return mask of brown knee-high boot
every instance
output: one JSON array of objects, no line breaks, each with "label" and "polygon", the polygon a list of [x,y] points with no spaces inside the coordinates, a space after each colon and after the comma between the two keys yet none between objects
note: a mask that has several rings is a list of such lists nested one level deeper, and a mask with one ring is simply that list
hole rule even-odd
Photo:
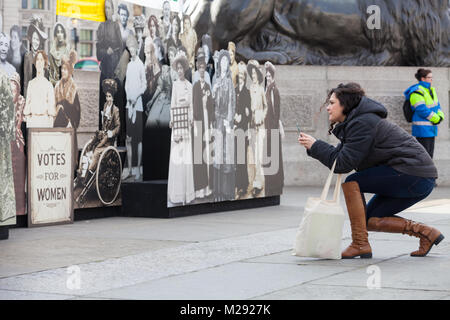
[{"label": "brown knee-high boot", "polygon": [[394,217],[383,217],[381,218],[373,217],[368,220],[368,230],[371,231],[408,234],[410,236],[418,237],[420,240],[419,249],[411,253],[410,256],[423,257],[427,255],[433,245],[438,245],[444,238],[440,231],[436,229],[401,217],[396,216]]},{"label": "brown knee-high boot", "polygon": [[348,212],[351,225],[352,237],[352,243],[342,253],[342,259],[350,259],[355,257],[366,258],[372,258],[372,251],[368,239],[368,233],[366,227],[366,222],[365,205],[358,183],[354,181],[342,184],[342,188],[344,194]]}]

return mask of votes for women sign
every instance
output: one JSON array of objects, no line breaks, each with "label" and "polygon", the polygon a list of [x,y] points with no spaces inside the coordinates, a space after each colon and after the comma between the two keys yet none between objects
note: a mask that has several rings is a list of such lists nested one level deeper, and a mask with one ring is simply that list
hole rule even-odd
[{"label": "votes for women sign", "polygon": [[73,129],[68,129],[56,128],[54,129],[29,129],[28,148],[28,182],[29,226],[69,223],[73,223],[73,155],[74,133]]}]

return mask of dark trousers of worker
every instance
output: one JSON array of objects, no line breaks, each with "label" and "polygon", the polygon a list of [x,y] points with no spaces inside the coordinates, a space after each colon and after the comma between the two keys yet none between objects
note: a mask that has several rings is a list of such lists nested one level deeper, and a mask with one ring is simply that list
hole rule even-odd
[{"label": "dark trousers of worker", "polygon": [[424,138],[416,137],[417,141],[423,146],[430,156],[432,159],[434,155],[435,141],[435,137],[430,137]]},{"label": "dark trousers of worker", "polygon": [[416,203],[426,198],[432,191],[435,185],[435,178],[426,178],[405,174],[395,170],[387,166],[377,166],[352,174],[347,177],[346,182],[356,181],[359,185],[361,193],[372,193],[374,195],[368,203],[366,207],[366,219],[373,217],[390,217],[410,207]]}]

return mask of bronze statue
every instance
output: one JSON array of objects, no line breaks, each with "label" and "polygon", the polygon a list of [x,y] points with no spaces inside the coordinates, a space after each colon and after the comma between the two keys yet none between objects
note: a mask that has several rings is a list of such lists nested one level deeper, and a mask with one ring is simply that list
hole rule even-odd
[{"label": "bronze statue", "polygon": [[[276,64],[339,65],[385,65],[410,66],[417,65],[440,66],[450,66],[450,5],[448,0],[381,0],[377,1],[367,0],[252,0],[248,1],[232,0],[199,0],[190,2],[187,11],[191,18],[199,36],[209,32],[214,41],[214,49],[226,47],[229,41],[236,42],[236,55],[245,60],[254,59],[264,62],[270,61]],[[372,14],[368,9],[373,4],[379,5],[380,13],[380,29],[370,30],[367,23]]]}]

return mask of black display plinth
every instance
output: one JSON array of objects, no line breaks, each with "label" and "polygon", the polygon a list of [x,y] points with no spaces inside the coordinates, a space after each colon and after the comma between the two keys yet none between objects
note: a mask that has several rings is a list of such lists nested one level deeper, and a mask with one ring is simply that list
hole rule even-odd
[{"label": "black display plinth", "polygon": [[0,240],[5,240],[9,238],[9,226],[0,226]]},{"label": "black display plinth", "polygon": [[167,208],[167,180],[154,180],[152,181],[122,183],[121,189],[122,197],[122,216],[131,217],[168,218],[172,218],[202,214],[218,212],[247,209],[270,206],[275,206],[280,204],[280,196],[232,201],[227,201],[215,203],[207,203]]},{"label": "black display plinth", "polygon": [[74,221],[81,221],[86,220],[97,219],[102,218],[117,217],[121,216],[121,207],[119,206],[105,206],[103,207],[85,208],[75,209],[74,212]]}]

